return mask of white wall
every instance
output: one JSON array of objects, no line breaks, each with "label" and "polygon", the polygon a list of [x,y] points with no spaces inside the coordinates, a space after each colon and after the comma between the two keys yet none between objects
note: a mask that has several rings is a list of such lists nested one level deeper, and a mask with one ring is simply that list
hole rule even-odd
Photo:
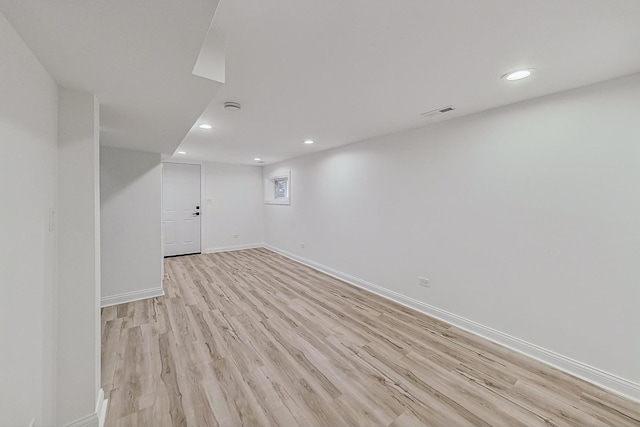
[{"label": "white wall", "polygon": [[259,245],[263,243],[262,222],[263,187],[262,168],[255,166],[232,165],[217,163],[205,163],[205,196],[203,218],[203,252],[207,252]]},{"label": "white wall", "polygon": [[160,154],[142,152],[102,147],[100,163],[101,184],[102,304],[108,305],[162,294],[161,196],[161,186],[162,174]]},{"label": "white wall", "polygon": [[[379,138],[264,168],[266,175],[292,170],[292,206],[265,205],[265,243],[495,329],[640,384],[640,136],[640,75],[534,100],[416,130]],[[418,275],[431,279],[432,288],[417,287]]]},{"label": "white wall", "polygon": [[100,284],[100,253],[99,158],[99,103],[92,93],[61,88],[59,93],[58,174],[59,193],[58,250],[58,328],[57,393],[58,397],[57,412],[58,425],[65,425],[88,416],[95,415],[96,400],[101,386],[100,377],[100,344],[101,340],[99,306]]},{"label": "white wall", "polygon": [[49,208],[56,208],[57,164],[57,88],[55,83],[4,17],[0,14],[0,76],[0,186],[0,317],[0,426],[26,426],[35,418],[39,426],[53,425],[55,416],[56,268],[56,232],[48,229]]}]

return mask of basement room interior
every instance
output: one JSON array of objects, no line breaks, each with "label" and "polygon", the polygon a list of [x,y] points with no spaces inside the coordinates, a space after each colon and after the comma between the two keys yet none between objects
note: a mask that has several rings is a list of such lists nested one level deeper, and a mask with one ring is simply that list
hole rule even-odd
[{"label": "basement room interior", "polygon": [[237,0],[158,1],[0,0],[0,237],[0,427],[280,427],[640,426],[640,2],[632,0],[349,1]]}]

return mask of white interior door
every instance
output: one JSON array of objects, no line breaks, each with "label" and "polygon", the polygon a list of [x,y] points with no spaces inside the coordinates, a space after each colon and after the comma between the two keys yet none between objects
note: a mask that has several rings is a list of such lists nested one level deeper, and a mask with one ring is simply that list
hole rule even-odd
[{"label": "white interior door", "polygon": [[201,210],[201,176],[200,165],[171,163],[164,163],[163,168],[163,224],[164,246],[164,256],[172,256],[197,253],[201,253],[201,218],[200,214]]}]

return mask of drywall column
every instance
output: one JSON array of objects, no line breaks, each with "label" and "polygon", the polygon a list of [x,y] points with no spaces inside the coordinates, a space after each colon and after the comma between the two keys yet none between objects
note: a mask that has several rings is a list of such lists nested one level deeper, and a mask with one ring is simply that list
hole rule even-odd
[{"label": "drywall column", "polygon": [[0,426],[28,426],[33,419],[38,427],[54,425],[55,398],[56,288],[56,231],[49,227],[49,212],[56,209],[58,104],[56,83],[0,13],[0,121],[0,202],[3,208],[0,214]]},{"label": "drywall column", "polygon": [[97,100],[92,93],[65,89],[59,89],[59,131],[58,135],[59,165],[58,184],[59,188],[58,259],[58,330],[57,415],[58,425],[67,425],[81,419],[84,426],[97,425],[96,402],[100,388],[100,337],[99,304],[100,286],[99,203],[99,108]]},{"label": "drywall column", "polygon": [[101,215],[102,305],[110,305],[162,295],[162,280],[161,201],[162,167],[160,154],[101,147],[100,154]]}]

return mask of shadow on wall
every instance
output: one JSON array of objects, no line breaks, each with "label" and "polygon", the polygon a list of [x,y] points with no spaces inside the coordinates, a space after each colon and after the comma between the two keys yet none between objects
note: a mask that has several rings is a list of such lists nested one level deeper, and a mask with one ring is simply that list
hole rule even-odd
[{"label": "shadow on wall", "polygon": [[102,204],[106,204],[113,198],[147,174],[161,163],[161,158],[160,154],[135,151],[106,147],[101,147],[100,152],[101,161],[100,162],[100,198]]}]

